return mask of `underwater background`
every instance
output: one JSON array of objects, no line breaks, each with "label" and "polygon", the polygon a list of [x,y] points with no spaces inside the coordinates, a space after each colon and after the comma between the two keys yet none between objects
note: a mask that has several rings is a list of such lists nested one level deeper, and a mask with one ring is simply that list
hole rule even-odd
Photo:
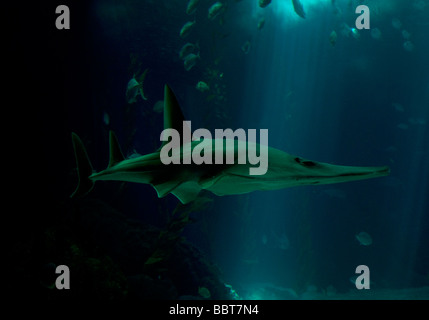
[{"label": "underwater background", "polygon": [[[13,150],[22,175],[12,187],[19,192],[11,242],[16,294],[56,300],[61,298],[142,299],[429,299],[429,60],[429,1],[425,0],[300,0],[307,16],[299,17],[290,0],[273,0],[263,9],[256,0],[223,0],[218,15],[209,20],[208,13],[215,0],[200,0],[194,13],[186,14],[188,0],[96,0],[70,2],[70,30],[55,29],[55,8],[62,3],[49,1],[10,11],[10,54],[14,59],[10,69],[13,119],[18,122],[9,135],[19,139]],[[115,131],[125,156],[151,153],[160,146],[159,136],[163,126],[162,102],[165,83],[174,90],[186,119],[192,121],[192,128],[269,129],[269,146],[312,160],[354,166],[390,166],[391,173],[388,177],[339,184],[308,186],[222,197],[203,191],[195,202],[182,206],[172,194],[160,199],[150,185],[109,181],[97,182],[92,192],[82,199],[69,199],[78,182],[70,132],[78,133],[97,172],[107,167],[109,156],[109,130]],[[71,290],[55,290],[57,265],[68,265],[71,273]],[[366,4],[371,11],[370,30],[356,30],[356,6]],[[370,290],[356,290],[356,266],[365,265],[370,268]],[[131,104],[125,95],[131,78],[142,79],[145,101],[139,94]],[[188,42],[195,56],[189,61],[178,53]],[[196,22],[184,38],[179,33],[187,21]]]}]

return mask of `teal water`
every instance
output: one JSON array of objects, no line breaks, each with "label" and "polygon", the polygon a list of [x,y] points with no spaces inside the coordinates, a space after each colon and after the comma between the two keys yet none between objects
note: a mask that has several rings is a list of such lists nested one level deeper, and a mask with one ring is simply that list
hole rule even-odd
[{"label": "teal water", "polygon": [[[46,213],[37,215],[22,209],[15,247],[17,271],[28,274],[19,281],[30,282],[34,292],[54,299],[57,292],[50,290],[53,266],[67,264],[74,273],[77,288],[69,294],[123,299],[232,298],[255,299],[427,299],[429,282],[429,206],[428,199],[429,163],[429,65],[427,58],[429,51],[429,4],[427,0],[301,1],[306,14],[305,20],[294,12],[292,1],[274,0],[265,8],[259,8],[257,0],[223,0],[220,14],[210,21],[208,11],[215,1],[201,0],[193,14],[186,14],[187,0],[134,1],[95,0],[70,4],[70,30],[56,30],[54,4],[41,5],[26,13],[34,27],[21,26],[12,47],[23,56],[13,73],[12,83],[31,83],[25,95],[15,85],[20,107],[15,111],[29,110],[20,127],[32,129],[30,137],[37,136],[38,143],[21,140],[16,154],[22,154],[22,141],[27,145],[26,154],[36,154],[31,171],[35,176],[26,187],[29,202]],[[182,208],[173,194],[161,199],[150,185],[100,181],[85,199],[69,200],[77,181],[70,134],[75,131],[82,139],[95,170],[103,170],[108,162],[108,130],[115,131],[125,157],[149,153],[160,147],[160,133],[163,128],[162,102],[165,83],[174,90],[186,119],[191,120],[193,128],[269,129],[269,146],[316,161],[355,166],[390,166],[391,172],[388,177],[338,184],[300,187],[221,197],[205,192],[192,204]],[[131,77],[139,78],[147,68],[143,83],[145,100],[139,94],[132,104],[125,95]],[[356,268],[365,264],[370,270],[370,290],[358,290],[355,284]],[[362,3],[370,9],[370,29],[356,30],[356,7]],[[180,36],[180,30],[187,21],[195,22],[185,39]],[[178,54],[186,43],[192,44],[184,59]],[[22,169],[29,167],[27,158],[23,157]]]}]

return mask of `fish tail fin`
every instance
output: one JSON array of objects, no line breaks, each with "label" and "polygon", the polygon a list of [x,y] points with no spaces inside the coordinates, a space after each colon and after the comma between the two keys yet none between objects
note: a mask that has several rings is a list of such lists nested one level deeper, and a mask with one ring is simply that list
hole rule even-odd
[{"label": "fish tail fin", "polygon": [[88,178],[93,173],[93,169],[85,148],[81,140],[77,134],[72,133],[72,140],[76,162],[77,167],[78,179],[78,185],[75,190],[70,197],[72,198],[81,197],[85,195],[91,191],[94,185],[93,181]]}]

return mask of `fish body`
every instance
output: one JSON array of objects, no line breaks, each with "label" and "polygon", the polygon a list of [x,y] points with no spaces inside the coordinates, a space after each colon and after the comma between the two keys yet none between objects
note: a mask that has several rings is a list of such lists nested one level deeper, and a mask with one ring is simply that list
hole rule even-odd
[{"label": "fish body", "polygon": [[186,56],[194,52],[198,47],[198,45],[195,45],[191,43],[186,43],[181,49],[179,53],[179,58],[183,60]]},{"label": "fish body", "polygon": [[143,83],[145,78],[148,71],[148,69],[147,68],[139,78],[139,82],[136,78],[135,75],[130,79],[127,85],[126,94],[126,99],[129,104],[135,103],[137,100],[137,96],[140,95],[143,100],[147,100],[147,98],[144,93],[143,88]]},{"label": "fish body", "polygon": [[192,53],[188,55],[184,58],[184,67],[186,71],[188,71],[192,69],[196,64],[197,62],[200,58],[199,53],[198,54],[194,54]]},{"label": "fish body", "polygon": [[294,10],[297,14],[299,16],[304,19],[306,18],[306,14],[304,10],[304,8],[302,4],[299,0],[292,0],[292,5],[293,3]]},{"label": "fish body", "polygon": [[221,12],[224,8],[224,5],[220,2],[216,2],[209,8],[208,12],[208,16],[209,20],[214,20]]},{"label": "fish body", "polygon": [[188,3],[186,11],[187,14],[190,15],[194,13],[195,13],[195,12],[200,1],[201,0],[190,0]]},{"label": "fish body", "polygon": [[242,45],[241,50],[242,50],[244,54],[248,54],[250,52],[251,46],[251,42],[248,40]]},{"label": "fish body", "polygon": [[205,92],[210,90],[210,88],[207,83],[206,83],[203,81],[199,81],[196,86],[196,89],[200,91],[201,92]]},{"label": "fish body", "polygon": [[209,290],[205,287],[199,287],[198,290],[198,292],[203,298],[208,299],[211,297],[211,294]]},{"label": "fish body", "polygon": [[372,242],[372,237],[366,232],[360,232],[355,236],[357,240],[358,240],[361,245],[367,246],[371,245],[373,241]]},{"label": "fish body", "polygon": [[194,21],[189,21],[185,23],[181,29],[179,34],[181,38],[186,38],[191,32],[194,27],[196,22]]},{"label": "fish body", "polygon": [[[294,186],[327,184],[361,180],[389,175],[389,167],[367,167],[341,166],[307,160],[268,146],[268,156],[265,174],[252,175],[250,169],[256,169],[246,156],[249,149],[262,150],[262,146],[254,142],[240,143],[235,139],[230,143],[224,143],[224,138],[218,144],[215,139],[191,140],[183,142],[172,149],[172,155],[180,160],[193,156],[195,149],[202,150],[211,150],[212,157],[221,152],[225,155],[232,155],[235,160],[231,163],[224,163],[218,164],[214,162],[197,164],[193,162],[184,165],[184,161],[177,163],[173,160],[168,166],[161,161],[162,148],[152,153],[125,159],[116,137],[112,131],[109,134],[110,156],[109,163],[106,169],[99,172],[94,172],[83,144],[76,134],[72,132],[72,139],[75,155],[79,180],[78,186],[71,197],[83,196],[91,190],[95,181],[102,180],[111,180],[141,183],[152,185],[160,198],[170,193],[177,197],[182,203],[186,204],[196,199],[201,190],[207,190],[218,196],[242,194],[260,190],[274,190]],[[184,118],[176,98],[169,87],[165,85],[164,96],[164,129],[171,129],[183,131],[183,137],[191,136],[191,132],[186,132]],[[238,159],[247,159],[243,162],[235,161]]]}]

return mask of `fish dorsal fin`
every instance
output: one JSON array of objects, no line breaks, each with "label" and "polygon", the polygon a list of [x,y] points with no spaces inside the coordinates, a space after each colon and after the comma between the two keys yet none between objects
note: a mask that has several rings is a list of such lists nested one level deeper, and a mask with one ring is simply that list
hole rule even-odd
[{"label": "fish dorsal fin", "polygon": [[109,131],[109,139],[110,155],[108,167],[109,168],[124,160],[125,159],[121,150],[116,136],[113,131]]},{"label": "fish dorsal fin", "polygon": [[[176,97],[171,89],[168,85],[165,85],[164,96],[164,129],[175,129],[180,133],[181,137],[181,143],[182,145],[190,141],[183,141],[187,137],[191,138],[191,131],[188,125],[184,124],[184,117],[179,104]],[[164,140],[164,144],[166,143]]]}]

